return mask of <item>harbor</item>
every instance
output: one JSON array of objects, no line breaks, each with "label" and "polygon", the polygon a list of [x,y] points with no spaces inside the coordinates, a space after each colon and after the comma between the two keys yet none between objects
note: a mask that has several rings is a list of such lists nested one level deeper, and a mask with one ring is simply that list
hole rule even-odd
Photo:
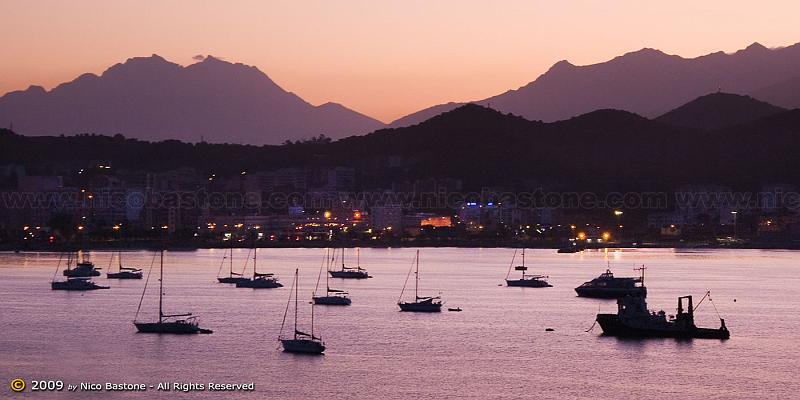
[{"label": "harbor", "polygon": [[[0,322],[12,328],[0,339],[1,373],[80,380],[89,376],[115,382],[128,381],[145,382],[154,375],[176,382],[236,380],[256,382],[254,392],[238,394],[244,398],[317,398],[324,394],[361,398],[394,398],[412,396],[445,398],[516,397],[530,395],[528,382],[548,382],[549,389],[537,396],[546,399],[586,397],[615,399],[668,398],[679,392],[693,398],[709,395],[729,399],[786,397],[800,388],[793,377],[800,354],[794,345],[800,337],[795,305],[800,301],[794,251],[627,249],[560,254],[553,249],[526,249],[526,263],[535,271],[547,271],[550,289],[507,287],[504,281],[514,249],[429,248],[420,251],[420,294],[442,296],[443,308],[463,310],[438,314],[399,312],[396,302],[410,267],[417,269],[415,249],[361,249],[361,262],[369,265],[372,279],[337,280],[335,288],[349,292],[358,300],[348,307],[314,307],[314,336],[323,335],[325,356],[311,357],[281,352],[278,338],[296,269],[299,276],[297,291],[300,330],[310,334],[311,300],[325,249],[262,249],[257,261],[287,285],[267,291],[238,289],[216,282],[223,258],[222,275],[230,272],[229,260],[222,257],[225,249],[164,253],[164,300],[167,312],[190,311],[202,317],[202,326],[214,330],[212,335],[139,335],[131,322],[143,289],[144,281],[94,279],[111,290],[80,292],[53,291],[47,286],[59,259],[60,253],[0,253],[0,270],[7,284],[0,298],[6,308]],[[578,297],[573,289],[610,268],[619,277],[639,276],[641,265],[647,265],[647,306],[674,316],[677,297],[693,295],[696,303],[710,290],[714,306],[704,302],[692,317],[698,327],[719,328],[718,309],[731,333],[728,340],[608,337],[595,322],[597,314],[617,314],[617,301]],[[156,285],[161,261],[148,251],[123,252],[126,263],[152,272],[150,285]],[[157,318],[158,295],[148,289],[139,320]],[[654,378],[638,383],[636,392],[619,391],[617,383],[643,371]],[[347,384],[354,381],[373,382],[398,373],[407,377],[391,386]],[[233,249],[234,271],[240,270],[251,249]],[[96,264],[106,266],[112,252],[88,252]],[[295,297],[283,333],[292,333]],[[82,398],[80,393],[60,393],[60,398]],[[215,398],[213,393],[196,392],[194,398]],[[753,374],[751,368],[769,368],[769,374]],[[153,393],[154,398],[167,398],[169,393]],[[686,371],[699,371],[687,382]],[[406,291],[413,288],[413,270]],[[456,393],[447,388],[456,386],[463,388]],[[763,335],[765,327],[775,334]],[[316,385],[295,385],[307,381]]]}]

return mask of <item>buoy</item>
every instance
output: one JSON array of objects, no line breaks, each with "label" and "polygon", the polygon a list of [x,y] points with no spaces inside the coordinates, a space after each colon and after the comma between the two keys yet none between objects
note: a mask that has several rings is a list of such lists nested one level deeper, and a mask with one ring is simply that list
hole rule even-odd
[{"label": "buoy", "polygon": [[545,331],[550,332],[554,331],[554,329],[552,328],[546,328]]}]

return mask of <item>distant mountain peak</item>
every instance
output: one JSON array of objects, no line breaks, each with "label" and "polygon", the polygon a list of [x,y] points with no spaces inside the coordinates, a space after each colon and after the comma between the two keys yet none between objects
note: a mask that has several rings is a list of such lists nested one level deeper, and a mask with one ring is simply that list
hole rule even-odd
[{"label": "distant mountain peak", "polygon": [[[554,64],[544,73],[529,83],[476,102],[490,105],[503,112],[510,112],[532,121],[539,120],[548,122],[562,120],[603,108],[628,110],[648,118],[656,117],[720,87],[735,93],[750,93],[765,99],[773,99],[774,104],[786,107],[800,107],[800,74],[800,43],[789,46],[769,49],[758,43],[753,44],[735,53],[717,52],[690,58],[670,54],[648,47],[621,55],[599,63],[577,66],[563,60]],[[391,126],[409,125],[454,107],[440,104],[398,119]]]},{"label": "distant mountain peak", "polygon": [[176,139],[194,142],[202,136],[213,142],[225,142],[259,144],[280,143],[288,139],[298,139],[324,133],[333,138],[366,133],[384,127],[383,123],[342,106],[331,103],[322,107],[315,107],[298,96],[283,89],[256,67],[207,56],[201,61],[184,67],[155,54],[148,57],[132,57],[105,70],[102,75],[84,74],[49,91],[37,87],[0,96],[0,127],[12,121],[20,133],[28,135],[71,134],[90,132],[101,134],[122,134],[140,139],[153,140]]},{"label": "distant mountain peak", "polygon": [[768,103],[757,100],[749,96],[721,92],[717,92],[701,96],[657,118],[657,121],[677,126],[688,127],[703,130],[712,130],[730,127],[750,122],[761,118],[780,113],[787,110]]},{"label": "distant mountain peak", "polygon": [[572,70],[572,69],[576,68],[576,66],[568,61],[569,60],[561,60],[554,64],[548,69],[547,73],[566,71]]},{"label": "distant mountain peak", "polygon": [[747,53],[752,53],[769,51],[769,49],[763,45],[757,42],[753,43],[742,50],[740,50],[740,52]]},{"label": "distant mountain peak", "polygon": [[625,61],[639,61],[644,60],[651,61],[655,61],[677,57],[677,59],[681,57],[669,55],[659,50],[651,48],[646,47],[636,51],[629,52],[617,57],[610,61],[611,62],[618,61],[616,62]]}]

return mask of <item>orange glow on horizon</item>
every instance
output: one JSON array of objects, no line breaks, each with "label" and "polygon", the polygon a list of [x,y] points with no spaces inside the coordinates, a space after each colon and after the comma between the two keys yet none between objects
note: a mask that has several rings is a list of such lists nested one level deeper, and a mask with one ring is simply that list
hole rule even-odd
[{"label": "orange glow on horizon", "polygon": [[578,66],[606,61],[624,53],[648,47],[690,58],[718,51],[733,52],[757,41],[768,47],[789,45],[799,41],[795,18],[800,12],[800,2],[789,1],[733,4],[721,1],[657,3],[628,0],[613,2],[535,2],[518,0],[496,3],[473,0],[432,2],[417,0],[402,2],[369,2],[350,0],[331,2],[238,1],[222,2],[186,2],[170,0],[145,4],[131,0],[108,1],[90,0],[79,2],[8,2],[3,5],[4,23],[0,25],[0,33],[5,39],[0,67],[0,94],[38,84],[48,89],[88,72],[97,74],[133,56],[148,56],[154,53],[182,65],[192,64],[194,55],[210,55],[258,67],[283,88],[314,104],[336,102],[385,122],[436,104],[483,99],[529,83],[562,58]]}]

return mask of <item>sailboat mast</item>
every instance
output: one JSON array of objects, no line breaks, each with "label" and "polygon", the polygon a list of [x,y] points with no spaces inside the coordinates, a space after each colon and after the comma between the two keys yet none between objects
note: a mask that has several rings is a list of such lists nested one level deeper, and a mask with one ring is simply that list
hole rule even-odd
[{"label": "sailboat mast", "polygon": [[257,270],[256,266],[257,258],[257,247],[254,247],[254,257],[253,255],[254,266],[253,279],[255,280],[257,276]]},{"label": "sailboat mast", "polygon": [[314,305],[312,301],[311,308],[311,338],[313,341],[314,337]]},{"label": "sailboat mast", "polygon": [[523,280],[525,276],[525,248],[523,248],[522,251],[522,262],[523,270],[521,271]]},{"label": "sailboat mast", "polygon": [[163,254],[163,250],[161,250],[160,257],[160,276],[159,280],[160,284],[159,289],[159,323],[162,323],[163,319],[163,260],[164,256]]},{"label": "sailboat mast", "polygon": [[[118,264],[119,270],[121,273],[122,269],[121,254],[121,250],[118,254]],[[113,258],[113,255],[112,256]]]},{"label": "sailboat mast", "polygon": [[233,277],[233,257],[233,243],[232,246],[230,250],[230,272],[229,276],[232,277]]},{"label": "sailboat mast", "polygon": [[416,260],[415,281],[415,302],[419,299],[418,294],[419,271],[419,250],[417,250],[416,256]]},{"label": "sailboat mast", "polygon": [[294,338],[297,339],[297,335],[298,307],[298,289],[299,283],[298,281],[299,269],[300,268],[296,269],[295,278],[295,299],[294,332]]},{"label": "sailboat mast", "polygon": [[343,246],[342,251],[341,257],[342,265],[342,270],[346,269],[345,268],[345,249]]},{"label": "sailboat mast", "polygon": [[[325,273],[326,279],[326,295],[329,295],[330,293],[329,280],[329,274],[330,276],[329,269],[329,265],[326,265],[326,269]],[[328,255],[326,252],[326,260],[328,259]],[[312,307],[312,316],[313,314],[313,305]]]}]

